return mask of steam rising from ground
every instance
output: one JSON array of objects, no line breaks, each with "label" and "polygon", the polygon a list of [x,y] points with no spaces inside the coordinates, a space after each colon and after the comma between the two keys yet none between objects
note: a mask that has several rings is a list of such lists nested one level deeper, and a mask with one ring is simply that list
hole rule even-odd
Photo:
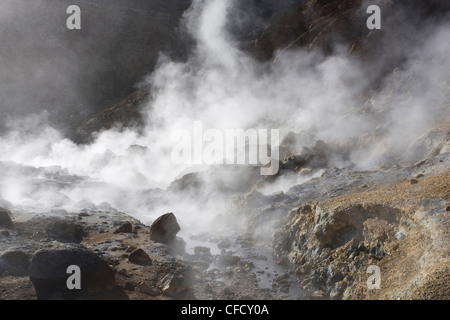
[{"label": "steam rising from ground", "polygon": [[[161,200],[158,191],[144,192],[149,189],[167,188],[176,178],[199,169],[172,163],[171,154],[175,142],[170,139],[176,129],[192,130],[195,121],[201,121],[209,127],[222,130],[231,129],[281,129],[281,136],[290,132],[308,132],[307,145],[320,139],[330,143],[337,143],[351,137],[358,137],[382,127],[383,136],[373,144],[357,149],[351,155],[351,160],[360,169],[375,168],[381,156],[387,154],[404,155],[408,151],[409,160],[423,157],[408,146],[441,117],[449,115],[448,95],[450,62],[448,58],[450,31],[450,24],[424,26],[427,36],[420,47],[409,48],[409,55],[399,70],[383,80],[381,90],[372,97],[371,104],[364,106],[361,96],[372,83],[371,71],[341,50],[333,56],[325,56],[318,52],[301,50],[285,52],[274,62],[258,62],[239,49],[239,45],[228,31],[228,19],[234,8],[234,1],[216,0],[208,1],[196,0],[186,13],[182,24],[196,40],[196,47],[186,62],[175,62],[161,54],[157,69],[145,80],[152,86],[152,97],[145,107],[146,128],[143,135],[131,129],[125,131],[111,130],[99,133],[93,144],[82,146],[75,144],[47,125],[46,114],[31,115],[19,121],[11,122],[9,131],[0,138],[0,161],[9,161],[35,167],[58,166],[69,174],[89,177],[89,182],[78,183],[66,188],[48,188],[47,193],[40,190],[39,194],[30,189],[26,174],[18,174],[2,180],[0,196],[16,205],[71,207],[80,200],[87,199],[97,204],[107,201],[120,210],[125,210],[146,222],[165,212],[175,212],[186,227],[200,228],[198,223],[212,221],[218,216],[227,214],[226,199],[206,176],[202,195],[189,193],[185,196],[181,194]],[[284,191],[303,180],[286,177],[280,179],[280,186],[266,189],[267,192]],[[214,171],[211,175],[220,175],[220,171]],[[243,183],[248,177],[240,175]]]}]

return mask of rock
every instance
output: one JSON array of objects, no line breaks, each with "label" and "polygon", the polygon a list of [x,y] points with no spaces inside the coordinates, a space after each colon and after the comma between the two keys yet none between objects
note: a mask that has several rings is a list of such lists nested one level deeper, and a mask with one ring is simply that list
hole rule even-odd
[{"label": "rock", "polygon": [[220,241],[217,245],[219,249],[226,249],[232,246],[230,245],[232,244],[230,240],[228,239],[224,239]]},{"label": "rock", "polygon": [[317,290],[313,292],[312,297],[316,299],[323,300],[323,299],[327,299],[327,295],[324,291],[320,290]]},{"label": "rock", "polygon": [[0,208],[0,226],[11,228],[13,227],[13,223],[10,216],[11,216],[11,212],[10,211],[3,208]]},{"label": "rock", "polygon": [[343,295],[343,289],[341,283],[342,282],[338,282],[333,288],[330,293],[330,299],[335,300],[341,300]]},{"label": "rock", "polygon": [[174,273],[172,272],[168,274],[157,284],[158,288],[160,288],[163,294],[173,298],[177,298],[181,296],[188,289],[186,285],[184,280],[185,280],[183,275],[179,273]]},{"label": "rock", "polygon": [[[105,261],[95,254],[84,249],[78,248],[73,249],[51,250],[41,250],[35,253],[32,259],[29,272],[30,279],[34,286],[36,293],[38,299],[49,299],[57,293],[61,293],[64,299],[127,299],[127,296],[117,287],[114,276],[114,272]],[[81,271],[81,290],[69,290],[67,287],[67,282],[69,275],[67,272],[68,267],[73,265],[78,266]]]},{"label": "rock", "polygon": [[401,232],[397,232],[395,235],[395,238],[398,240],[404,239],[405,238],[405,234]]},{"label": "rock", "polygon": [[49,237],[60,242],[67,243],[80,243],[83,239],[86,234],[81,226],[70,222],[60,221],[52,223],[47,227],[46,232]]},{"label": "rock", "polygon": [[410,181],[411,185],[414,185],[419,183],[420,182],[416,179],[411,179]]},{"label": "rock", "polygon": [[129,222],[125,222],[117,228],[117,230],[113,233],[132,233],[133,231],[133,227],[131,223]]},{"label": "rock", "polygon": [[135,287],[133,283],[129,281],[127,281],[124,286],[124,289],[128,291],[135,291]]},{"label": "rock", "polygon": [[289,274],[287,273],[282,275],[281,275],[274,278],[274,281],[279,282],[280,282],[289,278]]},{"label": "rock", "polygon": [[9,231],[7,230],[0,230],[0,235],[4,237],[9,237],[11,235]]},{"label": "rock", "polygon": [[368,250],[364,244],[363,243],[359,243],[357,247],[357,252],[368,252]]},{"label": "rock", "polygon": [[210,248],[206,247],[198,246],[194,248],[194,254],[200,258],[206,258],[211,257],[211,252]]},{"label": "rock", "polygon": [[130,254],[128,258],[129,261],[134,264],[143,265],[152,265],[152,261],[151,259],[145,251],[141,249],[137,249],[130,253]]},{"label": "rock", "polygon": [[446,211],[449,212],[450,212],[450,206],[447,206]]},{"label": "rock", "polygon": [[156,296],[160,295],[160,292],[155,288],[153,288],[146,283],[144,282],[143,282],[138,285],[138,291],[146,295],[151,296]]},{"label": "rock", "polygon": [[168,244],[173,252],[174,253],[182,255],[185,253],[186,243],[183,239],[179,237],[175,237],[175,239],[168,243]]},{"label": "rock", "polygon": [[28,271],[30,264],[30,256],[26,253],[22,251],[18,250],[5,251],[1,256],[0,259],[7,263],[7,270],[11,275],[16,276],[24,276],[28,275]]},{"label": "rock", "polygon": [[224,266],[234,266],[239,264],[240,262],[240,257],[236,256],[235,256],[224,254],[218,256],[217,261],[218,264]]},{"label": "rock", "polygon": [[176,239],[176,235],[181,229],[174,214],[172,213],[168,213],[158,218],[156,221],[154,221],[150,228],[150,239],[154,241],[163,243],[168,244]]}]

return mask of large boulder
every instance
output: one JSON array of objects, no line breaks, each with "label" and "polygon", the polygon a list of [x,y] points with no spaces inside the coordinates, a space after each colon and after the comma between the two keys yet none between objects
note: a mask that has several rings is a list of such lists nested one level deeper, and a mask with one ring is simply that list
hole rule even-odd
[{"label": "large boulder", "polygon": [[3,208],[0,208],[0,227],[4,227],[11,228],[13,227],[13,223],[10,216],[11,215],[10,211]]},{"label": "large boulder", "polygon": [[0,256],[0,265],[4,265],[3,266],[10,275],[21,277],[19,276],[24,276],[28,275],[28,271],[30,264],[30,256],[26,253],[20,250],[9,250],[5,252]]},{"label": "large boulder", "polygon": [[176,235],[181,229],[174,214],[172,213],[167,213],[154,221],[150,228],[150,236],[151,240],[167,244],[170,244],[176,241]]},{"label": "large boulder", "polygon": [[[54,250],[42,250],[35,253],[32,259],[29,272],[30,278],[35,288],[38,299],[49,299],[57,297],[64,299],[126,299],[127,297],[118,287],[115,282],[114,271],[110,268],[108,264],[95,254],[84,249],[78,248]],[[67,273],[68,267],[73,265],[78,266],[81,271],[81,289],[77,289],[69,290],[67,286],[67,280],[73,274]]]}]

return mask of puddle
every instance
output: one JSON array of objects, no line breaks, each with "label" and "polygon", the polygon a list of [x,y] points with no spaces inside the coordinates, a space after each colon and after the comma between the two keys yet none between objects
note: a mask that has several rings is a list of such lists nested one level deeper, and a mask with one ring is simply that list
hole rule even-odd
[{"label": "puddle", "polygon": [[[270,289],[271,295],[275,298],[279,298],[293,300],[304,299],[305,293],[298,282],[298,277],[294,274],[289,274],[290,268],[286,265],[276,263],[273,258],[272,248],[268,244],[259,243],[246,236],[235,234],[227,238],[231,244],[228,248],[221,249],[217,246],[222,239],[214,239],[214,236],[204,234],[200,236],[190,236],[186,235],[182,236],[187,241],[186,250],[189,254],[194,254],[194,248],[198,246],[210,248],[212,256],[219,255],[222,251],[240,257],[242,265],[254,264],[251,272],[255,274],[258,280],[259,287],[263,289]],[[227,268],[218,264],[214,260],[206,271],[211,271],[215,269],[223,271]],[[221,280],[217,277],[216,280]]]}]

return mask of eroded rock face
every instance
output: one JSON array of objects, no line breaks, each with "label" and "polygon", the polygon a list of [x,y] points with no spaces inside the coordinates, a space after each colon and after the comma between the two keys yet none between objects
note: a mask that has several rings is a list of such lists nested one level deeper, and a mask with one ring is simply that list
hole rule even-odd
[{"label": "eroded rock face", "polygon": [[365,207],[361,205],[356,205],[345,208],[334,210],[331,212],[325,211],[318,207],[315,208],[315,220],[314,235],[322,247],[329,247],[336,248],[346,244],[349,241],[353,239],[360,241],[365,240],[369,242],[379,237],[386,239],[386,235],[382,236],[378,234],[386,231],[379,230],[383,224],[388,229],[388,224],[397,220],[399,215],[400,210],[379,205]]},{"label": "eroded rock face", "polygon": [[167,213],[154,221],[150,228],[150,239],[154,241],[169,244],[176,240],[176,235],[181,229],[174,214],[172,213]]},{"label": "eroded rock face", "polygon": [[384,205],[365,205],[357,204],[338,207],[332,209],[319,206],[306,205],[291,213],[293,217],[290,223],[275,233],[274,240],[274,248],[280,257],[288,257],[293,264],[297,266],[297,273],[303,277],[302,287],[313,292],[318,288],[326,288],[320,299],[342,299],[345,288],[352,285],[351,283],[358,272],[362,270],[366,264],[373,264],[385,258],[393,249],[396,242],[395,231],[399,229],[399,221],[402,214],[401,210]]},{"label": "eroded rock face", "polygon": [[[51,250],[41,250],[35,253],[32,259],[30,267],[30,278],[35,288],[38,299],[51,299],[56,297],[64,299],[123,299],[127,297],[117,288],[115,281],[114,272],[108,265],[108,264],[95,254],[84,249],[74,248],[75,249]],[[81,290],[69,290],[67,286],[67,279],[71,276],[67,272],[68,267],[73,265],[78,266],[81,271]]]}]

